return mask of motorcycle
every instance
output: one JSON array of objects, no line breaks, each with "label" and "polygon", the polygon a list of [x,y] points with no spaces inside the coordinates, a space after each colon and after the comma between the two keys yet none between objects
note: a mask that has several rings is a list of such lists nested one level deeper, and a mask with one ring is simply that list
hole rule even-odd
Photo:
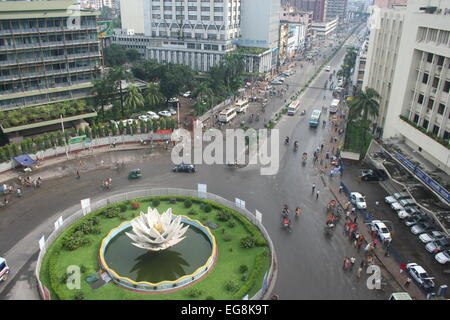
[{"label": "motorcycle", "polygon": [[290,232],[292,232],[292,230],[290,226],[291,222],[290,224],[290,219],[286,216],[282,216],[281,223],[281,227],[286,230]]},{"label": "motorcycle", "polygon": [[289,140],[287,137],[285,140],[285,145],[288,145],[289,144]]},{"label": "motorcycle", "polygon": [[296,144],[295,142],[294,147],[294,152],[297,152],[299,147],[297,142]]}]

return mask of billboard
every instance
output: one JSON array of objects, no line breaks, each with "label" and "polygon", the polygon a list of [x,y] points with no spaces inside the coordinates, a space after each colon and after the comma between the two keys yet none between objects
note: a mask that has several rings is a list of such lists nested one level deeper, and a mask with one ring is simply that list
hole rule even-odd
[{"label": "billboard", "polygon": [[112,20],[107,20],[109,21],[97,21],[97,32],[98,38],[100,38],[109,37],[113,35]]}]

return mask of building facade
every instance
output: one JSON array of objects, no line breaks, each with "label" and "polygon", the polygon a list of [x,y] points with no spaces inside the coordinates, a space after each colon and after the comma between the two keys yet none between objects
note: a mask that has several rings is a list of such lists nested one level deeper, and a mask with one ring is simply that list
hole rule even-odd
[{"label": "building facade", "polygon": [[446,3],[436,0],[409,0],[407,6],[404,24],[404,31],[401,37],[397,61],[391,90],[396,94],[391,94],[387,111],[382,138],[387,139],[393,137],[400,138],[410,147],[435,165],[450,174],[449,168],[450,152],[448,142],[450,138],[450,28],[449,20],[450,16],[450,6]]},{"label": "building facade", "polygon": [[0,2],[0,111],[70,99],[84,97],[91,94],[92,88],[91,81],[99,75],[99,68],[101,64],[101,56],[97,34],[96,13],[81,11],[72,5],[74,1],[55,1],[37,2],[16,1],[12,2]]},{"label": "building facade", "polygon": [[327,3],[326,0],[282,0],[282,7],[293,7],[300,11],[313,12],[313,21],[318,22],[322,22],[326,20]]},{"label": "building facade", "polygon": [[326,16],[328,20],[335,19],[337,16],[341,22],[342,21],[347,17],[347,6],[348,0],[326,0]]},{"label": "building facade", "polygon": [[323,22],[313,22],[311,29],[314,36],[318,38],[325,38],[336,30],[338,24],[339,18],[336,17],[335,19],[329,21]]}]

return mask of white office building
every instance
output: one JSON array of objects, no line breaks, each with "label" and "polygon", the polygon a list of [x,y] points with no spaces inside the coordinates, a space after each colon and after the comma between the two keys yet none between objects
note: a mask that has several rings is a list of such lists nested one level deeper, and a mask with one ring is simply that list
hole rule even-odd
[{"label": "white office building", "polygon": [[406,10],[401,38],[397,38],[394,34],[386,34],[391,39],[393,45],[399,41],[398,57],[393,68],[394,72],[388,105],[383,127],[382,139],[396,138],[408,146],[416,153],[446,172],[450,173],[449,163],[450,157],[449,140],[450,136],[450,15],[448,4],[443,1],[435,0],[409,0]]}]

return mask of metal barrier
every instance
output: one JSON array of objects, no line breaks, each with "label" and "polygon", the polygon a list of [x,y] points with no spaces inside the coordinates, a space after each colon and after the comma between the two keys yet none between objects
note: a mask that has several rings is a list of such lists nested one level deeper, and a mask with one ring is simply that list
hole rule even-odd
[{"label": "metal barrier", "polygon": [[[111,196],[91,204],[91,212],[98,210],[115,203],[133,199],[156,196],[184,196],[201,198],[216,202],[232,209],[240,213],[254,224],[264,236],[268,243],[271,255],[271,262],[267,278],[267,283],[271,283],[276,280],[277,264],[277,260],[273,243],[267,231],[263,225],[256,217],[253,213],[222,197],[208,192],[201,192],[201,196],[197,190],[173,188],[161,188],[157,189],[139,190]],[[43,259],[48,249],[58,236],[73,224],[84,216],[82,209],[69,208],[61,212],[60,216],[67,217],[59,228],[49,234],[39,254],[36,265],[35,274],[42,299],[48,299],[48,289],[43,286],[39,276]],[[250,300],[259,300],[263,298],[268,290],[268,286],[264,280],[262,287]]]}]

